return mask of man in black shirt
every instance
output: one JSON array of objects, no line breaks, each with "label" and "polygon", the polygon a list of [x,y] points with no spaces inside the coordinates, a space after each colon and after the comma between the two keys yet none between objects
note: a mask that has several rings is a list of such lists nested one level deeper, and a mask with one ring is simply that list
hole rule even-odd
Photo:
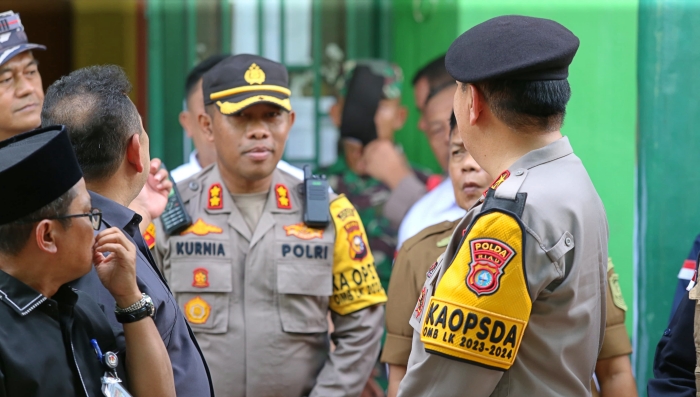
[{"label": "man in black shirt", "polygon": [[[175,396],[171,363],[152,319],[153,305],[147,295],[141,293],[136,283],[135,264],[136,249],[117,228],[106,229],[94,237],[93,230],[99,228],[101,213],[93,207],[64,126],[57,126],[17,135],[0,143],[0,185],[3,189],[0,204],[0,397],[82,396],[91,397],[103,396],[101,379],[110,368],[106,363],[116,364],[113,360],[99,361],[93,344],[103,350],[121,353],[123,365],[117,369],[117,374],[127,380],[125,384],[134,396]],[[65,284],[90,271],[94,262],[97,275],[116,303],[115,315],[123,327],[128,357],[124,354],[124,345],[117,342],[101,308],[86,294],[73,289]]]},{"label": "man in black shirt", "polygon": [[[43,125],[58,124],[66,125],[94,205],[103,212],[103,227],[116,227],[122,230],[137,247],[136,270],[139,289],[152,297],[156,310],[155,323],[171,358],[178,397],[200,397],[213,395],[207,367],[194,337],[179,307],[158,270],[139,230],[141,216],[128,208],[144,186],[149,175],[150,156],[148,134],[144,131],[138,111],[127,96],[131,87],[123,71],[118,66],[95,66],[77,70],[55,82],[47,89],[42,115]],[[93,271],[70,286],[89,293],[108,311],[114,304],[114,299],[98,280],[97,273]],[[120,323],[112,320],[118,339],[122,338]]]}]

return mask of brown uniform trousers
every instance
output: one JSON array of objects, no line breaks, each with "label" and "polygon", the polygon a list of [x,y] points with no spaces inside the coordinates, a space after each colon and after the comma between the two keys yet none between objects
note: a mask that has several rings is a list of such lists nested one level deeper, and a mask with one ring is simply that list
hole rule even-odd
[{"label": "brown uniform trousers", "polygon": [[[450,222],[442,222],[426,228],[405,242],[396,257],[388,290],[388,300],[386,308],[386,326],[387,332],[386,341],[380,361],[389,364],[407,366],[411,349],[413,330],[408,321],[413,312],[422,287],[425,281],[426,273],[430,267],[444,251],[455,227],[459,224],[459,220]],[[629,336],[624,325],[626,306],[619,287],[618,276],[615,272],[611,260],[609,260],[607,273],[608,283],[606,298],[606,325],[604,341],[598,359],[604,359],[631,354],[632,350]],[[594,384],[592,384],[592,396],[599,396]]]},{"label": "brown uniform trousers", "polygon": [[[194,224],[178,235],[166,236],[157,222],[156,255],[176,299],[191,325],[210,368],[216,394],[220,397],[241,397],[358,396],[368,378],[379,350],[383,319],[381,304],[386,298],[375,269],[362,224],[354,209],[344,196],[332,199],[330,209],[333,219],[325,229],[307,228],[302,221],[302,197],[296,189],[301,181],[283,171],[275,170],[269,194],[255,231],[250,231],[223,180],[216,164],[176,185]],[[330,309],[334,326],[332,338],[337,348],[330,353],[327,316]]]}]

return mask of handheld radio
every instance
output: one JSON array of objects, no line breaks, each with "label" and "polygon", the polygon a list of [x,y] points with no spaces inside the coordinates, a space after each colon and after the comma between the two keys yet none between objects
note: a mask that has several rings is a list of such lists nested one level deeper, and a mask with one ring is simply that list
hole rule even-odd
[{"label": "handheld radio", "polygon": [[330,223],[329,200],[329,187],[325,175],[313,175],[309,164],[303,167],[304,173],[304,179],[301,192],[304,197],[304,208],[303,219],[305,224],[310,227],[324,229]]},{"label": "handheld radio", "polygon": [[[160,218],[167,235],[172,235],[180,232],[191,225],[192,221],[191,217],[184,209],[183,202],[176,187],[175,183],[169,173],[169,178],[173,184],[173,186],[169,194],[166,207]],[[165,168],[165,166],[161,164],[161,168]]]}]

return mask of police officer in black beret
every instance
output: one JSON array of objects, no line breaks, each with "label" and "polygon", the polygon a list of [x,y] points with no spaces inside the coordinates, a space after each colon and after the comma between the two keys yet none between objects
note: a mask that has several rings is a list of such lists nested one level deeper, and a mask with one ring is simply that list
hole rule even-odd
[{"label": "police officer in black beret", "polygon": [[[62,125],[20,134],[0,143],[0,226],[0,397],[36,396],[126,396],[115,389],[127,386],[134,396],[175,396],[171,365],[164,345],[152,318],[154,311],[152,300],[138,289],[135,272],[136,249],[117,228],[109,228],[94,236],[101,223],[101,212],[93,207],[67,133]],[[103,310],[89,295],[65,284],[91,271],[92,263],[104,285],[116,302],[115,317],[123,326],[126,347],[118,343]]]},{"label": "police officer in black beret", "polygon": [[570,93],[567,70],[579,46],[579,39],[565,27],[551,20],[519,16],[501,16],[477,25],[457,38],[446,55],[446,68],[459,84],[454,97],[454,110],[465,147],[482,168],[497,178],[457,227],[443,255],[430,270],[410,322],[415,330],[407,374],[400,385],[399,396],[479,396],[508,395],[548,397],[563,396],[591,396],[590,382],[603,339],[605,320],[605,278],[607,267],[607,221],[601,201],[580,159],[575,156],[568,140],[560,131]]}]

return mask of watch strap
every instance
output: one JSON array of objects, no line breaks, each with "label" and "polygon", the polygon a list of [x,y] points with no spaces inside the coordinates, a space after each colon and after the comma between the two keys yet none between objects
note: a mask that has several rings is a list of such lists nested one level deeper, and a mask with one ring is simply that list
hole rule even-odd
[{"label": "watch strap", "polygon": [[115,312],[116,318],[119,323],[130,323],[138,321],[151,316],[152,308],[150,305],[146,305],[136,310],[125,313],[124,312],[120,313]]}]

